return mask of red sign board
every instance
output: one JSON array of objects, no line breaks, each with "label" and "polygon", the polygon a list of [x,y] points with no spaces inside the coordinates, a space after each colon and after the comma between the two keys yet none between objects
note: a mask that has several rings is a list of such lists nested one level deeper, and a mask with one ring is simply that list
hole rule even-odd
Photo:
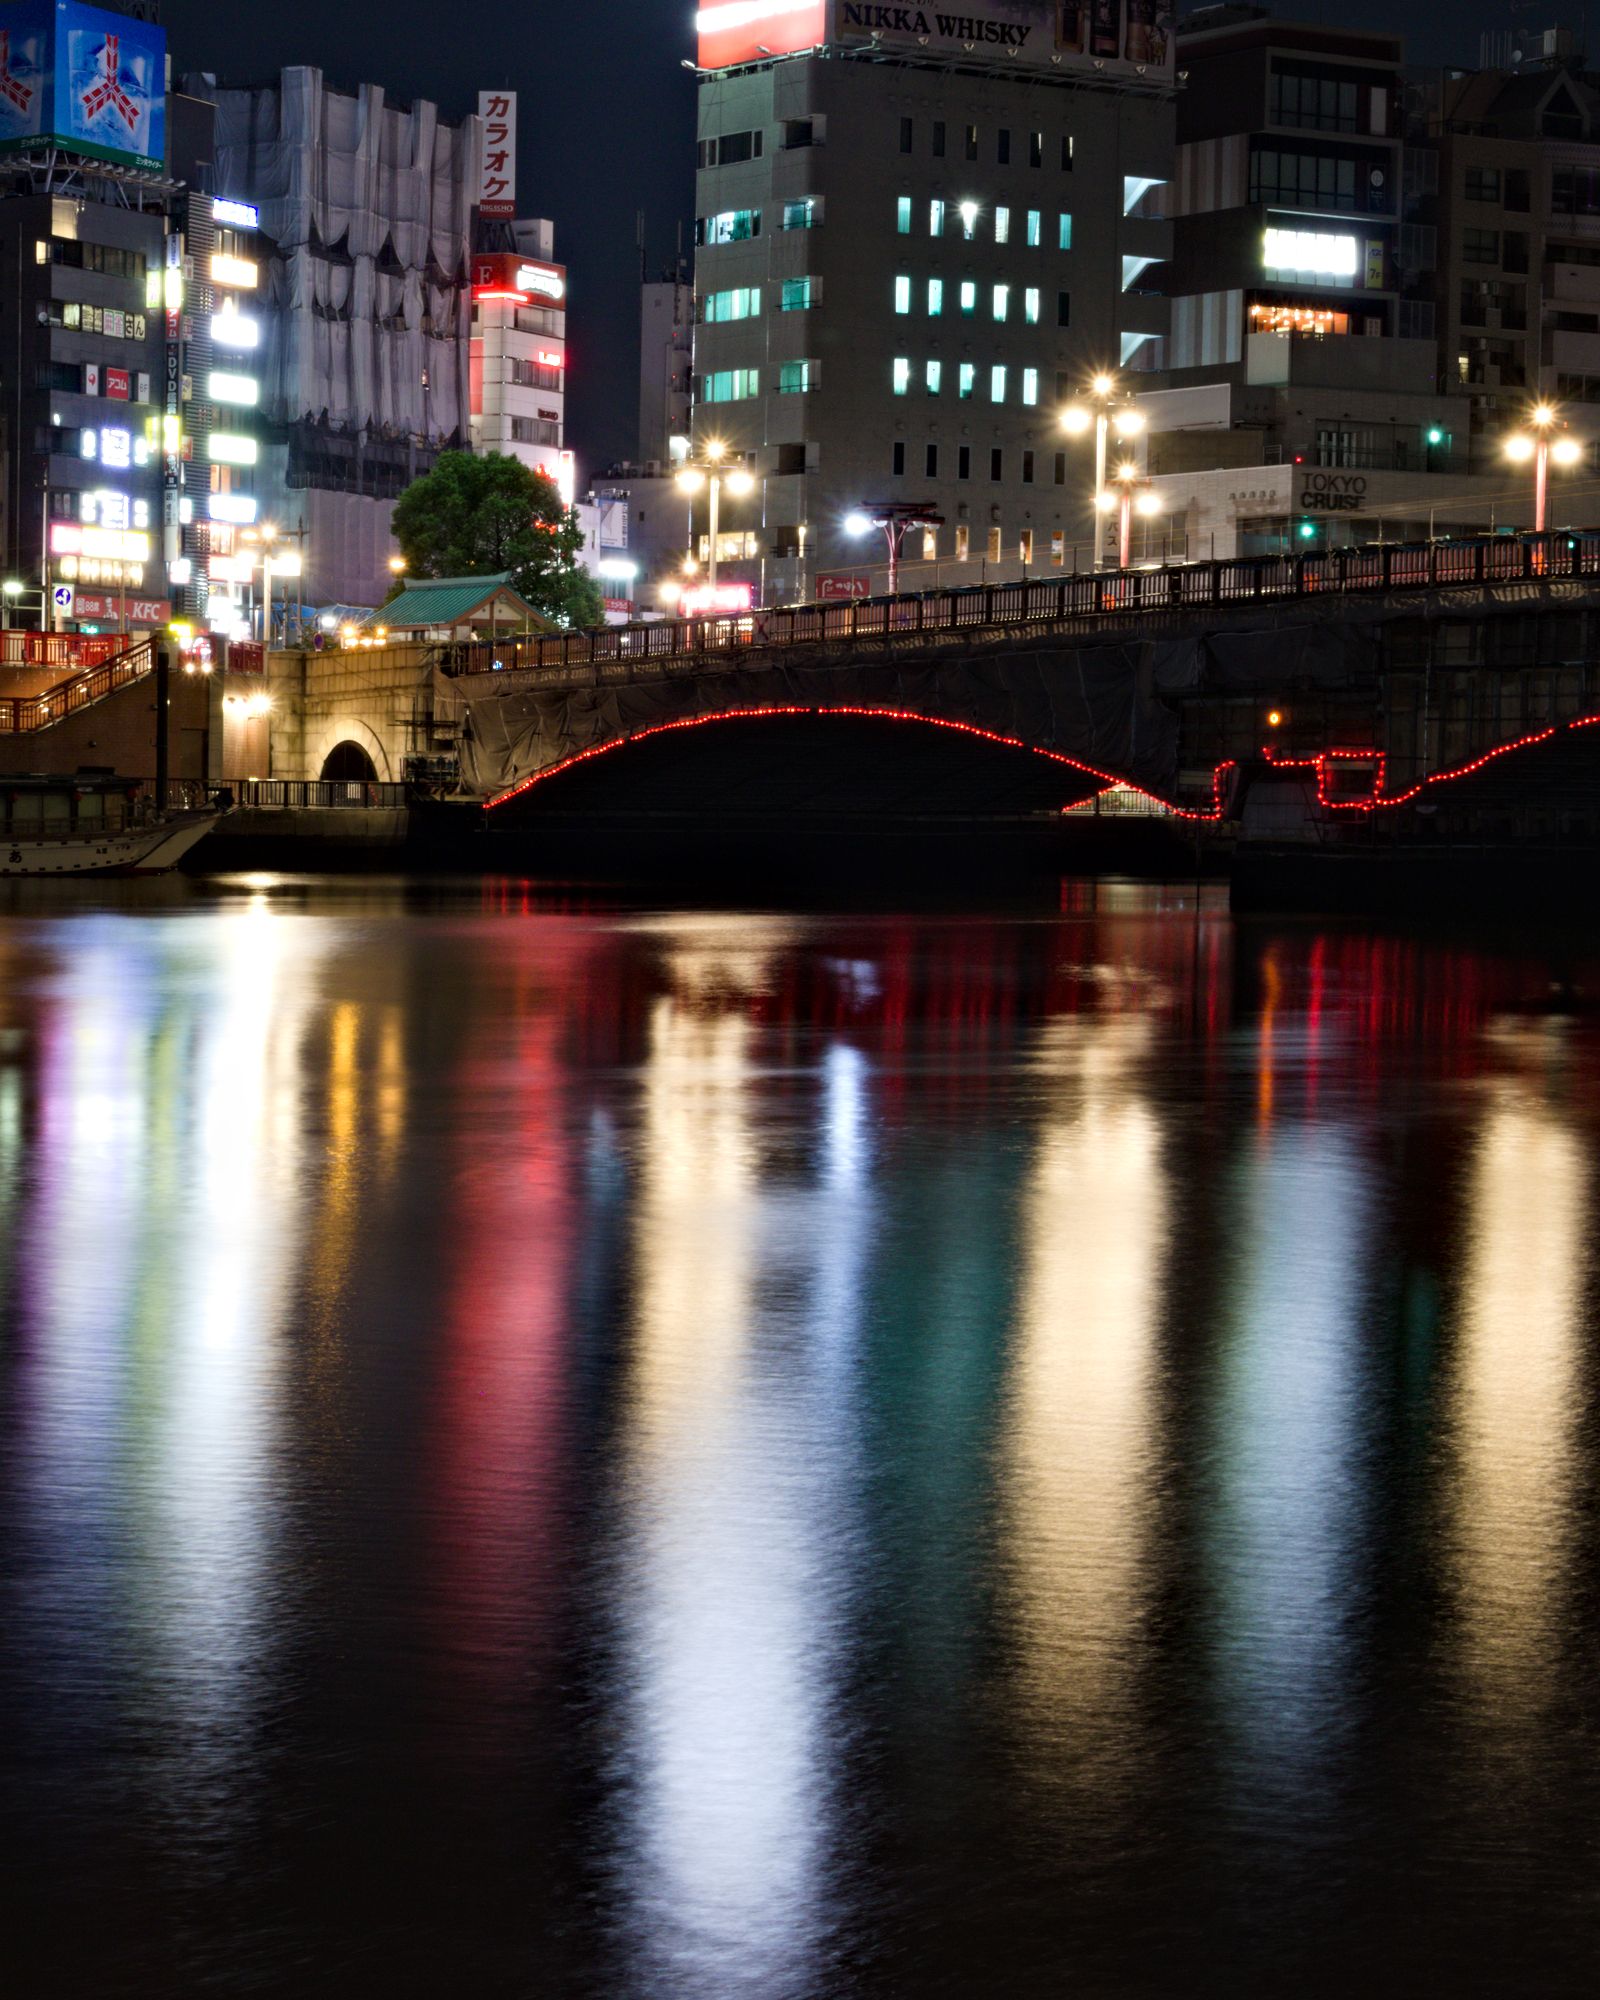
[{"label": "red sign board", "polygon": [[566,267],[508,253],[486,253],[473,256],[472,264],[472,284],[474,295],[480,298],[504,298],[516,303],[542,305],[564,310],[567,293]]},{"label": "red sign board", "polygon": [[77,589],[71,615],[75,620],[134,628],[155,628],[167,624],[172,618],[172,605],[169,601],[101,594]]},{"label": "red sign board", "polygon": [[871,576],[866,573],[820,573],[816,580],[816,600],[823,603],[846,600],[871,598]]},{"label": "red sign board", "polygon": [[702,69],[724,68],[806,50],[824,43],[828,36],[826,0],[709,0],[698,11],[698,62]]},{"label": "red sign board", "polygon": [[128,371],[108,366],[105,370],[105,393],[108,398],[127,401],[131,396],[131,379]]}]

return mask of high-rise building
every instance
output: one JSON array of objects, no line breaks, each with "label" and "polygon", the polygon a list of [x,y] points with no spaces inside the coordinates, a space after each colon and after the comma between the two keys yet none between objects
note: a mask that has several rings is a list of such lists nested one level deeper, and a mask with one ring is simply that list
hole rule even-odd
[{"label": "high-rise building", "polygon": [[1056,422],[1057,406],[1094,372],[1161,366],[1168,317],[1158,278],[1171,238],[1154,205],[1173,169],[1171,10],[1150,0],[972,0],[962,15],[837,0],[733,1],[700,10],[694,443],[721,442],[757,475],[750,498],[725,498],[718,531],[720,572],[752,581],[770,600],[856,588],[883,565],[882,540],[848,534],[846,519],[881,502],[911,502],[943,515],[907,547],[902,586],[1049,566],[1091,533],[1092,474]]},{"label": "high-rise building", "polygon": [[[471,437],[474,450],[511,456],[551,479],[570,506],[575,498],[574,460],[565,443],[567,272],[554,259],[553,224],[547,220],[514,220],[486,238],[480,222],[480,246],[474,251],[471,314]],[[484,240],[506,247],[483,248]]]},{"label": "high-rise building", "polygon": [[1434,232],[1416,213],[1414,163],[1403,144],[1407,100],[1403,42],[1389,31],[1282,20],[1253,5],[1219,5],[1189,14],[1178,27],[1178,148],[1165,209],[1172,219],[1172,332],[1163,373],[1140,400],[1149,431],[1138,452],[1154,483],[1152,512],[1136,525],[1132,556],[1232,555],[1489,527],[1518,520],[1515,494],[1468,480],[1467,404],[1440,363],[1433,293]]},{"label": "high-rise building", "polygon": [[1473,462],[1485,469],[1500,464],[1502,432],[1519,422],[1531,400],[1550,399],[1589,438],[1600,430],[1600,77],[1586,71],[1571,36],[1553,30],[1519,37],[1513,65],[1419,77],[1413,92],[1408,167],[1422,224],[1436,240],[1436,294],[1441,365],[1447,378],[1470,401]]},{"label": "high-rise building", "polygon": [[[166,365],[163,309],[170,182],[165,177],[165,35],[158,26],[76,4],[0,8],[6,88],[0,95],[0,266],[9,276],[0,348],[1,521],[9,613],[60,629],[137,630],[161,624],[168,615],[163,522],[178,513],[177,470],[161,449]],[[103,92],[59,92],[53,87],[71,46],[116,85]]]},{"label": "high-rise building", "polygon": [[479,120],[447,120],[430,102],[392,103],[378,85],[338,90],[315,68],[296,66],[262,87],[234,88],[191,79],[190,94],[213,96],[217,107],[215,194],[258,217],[249,252],[225,253],[256,267],[253,282],[237,270],[239,311],[252,299],[261,334],[252,365],[224,371],[257,390],[259,454],[255,485],[259,513],[302,555],[301,593],[309,603],[376,604],[388,589],[393,502],[446,449],[470,445],[471,217],[478,190]]},{"label": "high-rise building", "polygon": [[688,438],[690,429],[694,328],[694,290],[688,272],[681,264],[677,270],[653,281],[646,278],[641,287],[641,351],[638,458],[641,464],[665,464],[673,458],[674,441]]}]

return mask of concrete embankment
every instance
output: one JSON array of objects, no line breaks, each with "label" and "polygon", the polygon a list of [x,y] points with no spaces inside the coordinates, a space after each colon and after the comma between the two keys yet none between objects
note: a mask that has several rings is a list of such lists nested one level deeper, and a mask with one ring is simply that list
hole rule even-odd
[{"label": "concrete embankment", "polygon": [[186,872],[203,874],[262,869],[314,872],[397,866],[406,860],[411,816],[405,808],[298,808],[269,810],[246,807],[230,812],[188,858]]}]

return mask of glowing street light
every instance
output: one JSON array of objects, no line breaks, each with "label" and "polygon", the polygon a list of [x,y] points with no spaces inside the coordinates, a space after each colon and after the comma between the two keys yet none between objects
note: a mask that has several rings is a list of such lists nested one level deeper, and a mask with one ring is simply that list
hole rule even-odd
[{"label": "glowing street light", "polygon": [[724,487],[731,497],[745,497],[755,491],[755,478],[741,465],[726,471],[721,469],[728,456],[728,445],[721,439],[705,439],[700,442],[700,462],[688,461],[676,475],[676,485],[691,499],[701,491],[709,489],[709,546],[708,585],[714,591],[717,582],[720,499]]},{"label": "glowing street light", "polygon": [[1549,471],[1552,461],[1563,469],[1577,465],[1583,457],[1583,444],[1570,436],[1551,437],[1551,430],[1560,422],[1557,410],[1549,404],[1541,403],[1529,410],[1527,421],[1530,429],[1512,434],[1504,441],[1505,456],[1514,464],[1533,463],[1535,489],[1534,532],[1541,534],[1547,530]]},{"label": "glowing street light", "polygon": [[1115,511],[1118,517],[1119,568],[1126,570],[1131,566],[1132,546],[1132,521],[1135,513],[1144,518],[1153,518],[1163,510],[1164,503],[1160,494],[1147,484],[1141,486],[1141,471],[1133,462],[1124,462],[1117,467],[1114,475],[1115,488],[1098,496],[1097,504],[1103,513]]},{"label": "glowing street light", "polygon": [[888,547],[889,595],[897,595],[901,552],[905,540],[914,527],[929,528],[943,526],[944,516],[926,503],[874,502],[849,514],[843,522],[844,531],[853,537],[864,535],[876,528],[883,530]]},{"label": "glowing street light", "polygon": [[[1107,478],[1110,434],[1114,430],[1117,436],[1127,442],[1143,433],[1147,425],[1145,414],[1119,393],[1117,377],[1104,371],[1093,378],[1085,395],[1060,411],[1061,426],[1069,435],[1084,436],[1093,428],[1096,441],[1094,504],[1102,515],[1117,511],[1118,502],[1108,491]],[[1094,562],[1095,570],[1103,567],[1103,537],[1097,529]]]}]

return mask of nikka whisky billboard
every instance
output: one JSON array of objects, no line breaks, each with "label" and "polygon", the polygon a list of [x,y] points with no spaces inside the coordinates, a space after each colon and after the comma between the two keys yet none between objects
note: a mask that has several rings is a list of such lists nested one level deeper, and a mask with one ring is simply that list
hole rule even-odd
[{"label": "nikka whisky billboard", "polygon": [[720,0],[698,12],[700,67],[718,68],[758,62],[829,43],[846,48],[880,47],[913,57],[978,62],[1160,81],[1170,80],[1173,69],[1173,0],[962,0],[950,7],[885,4],[885,0]]}]

